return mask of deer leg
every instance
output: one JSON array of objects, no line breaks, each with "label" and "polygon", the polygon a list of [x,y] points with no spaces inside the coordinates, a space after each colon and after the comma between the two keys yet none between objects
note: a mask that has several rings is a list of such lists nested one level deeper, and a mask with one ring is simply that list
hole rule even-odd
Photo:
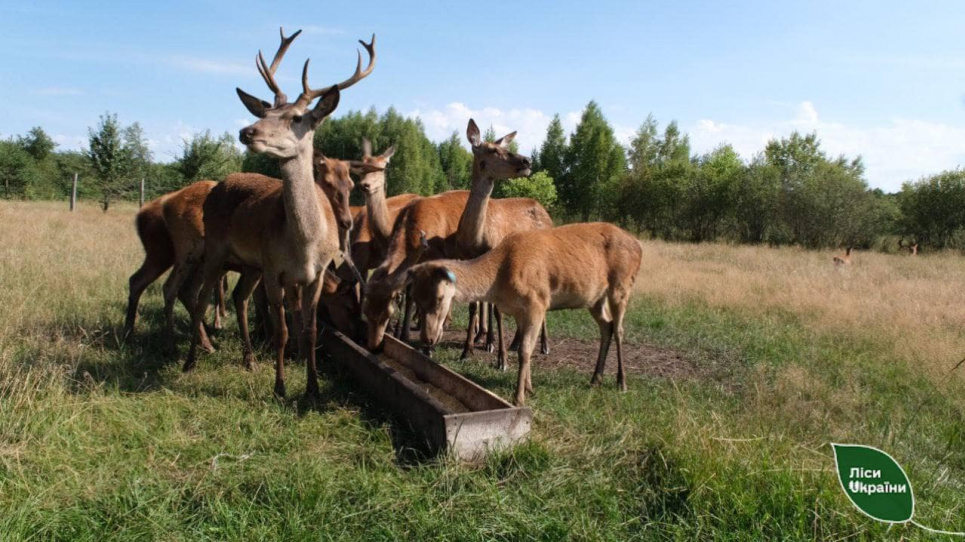
[{"label": "deer leg", "polygon": [[509,347],[509,350],[514,351],[518,350],[521,342],[521,336],[519,327],[518,326],[514,334],[513,338]]},{"label": "deer leg", "polygon": [[603,298],[590,309],[591,314],[598,324],[601,336],[600,343],[600,347],[596,367],[591,381],[591,385],[598,385],[603,376],[607,354],[612,336],[613,326],[606,308],[607,299]]},{"label": "deer leg", "polygon": [[297,360],[303,357],[305,350],[305,344],[303,344],[303,336],[302,331],[304,327],[302,320],[302,288],[296,285],[285,288],[285,297],[289,304],[288,309],[292,315],[292,331],[295,338],[294,347],[291,357]]},{"label": "deer leg", "polygon": [[203,280],[200,295],[192,296],[188,293],[189,309],[192,315],[191,328],[191,341],[188,356],[183,366],[183,371],[188,372],[196,365],[197,347],[204,332],[203,321],[207,306],[207,300],[211,299],[212,294],[216,285],[216,281],[220,280],[223,261],[218,254],[212,253],[206,255],[203,268]]},{"label": "deer leg", "polygon": [[623,364],[622,346],[624,334],[623,322],[629,298],[629,291],[617,295],[611,302],[613,317],[613,326],[615,337],[618,367],[617,378],[617,385],[621,391],[626,392],[627,388]]},{"label": "deer leg", "polygon": [[260,272],[252,268],[243,268],[239,279],[232,293],[232,297],[235,307],[238,326],[242,336],[243,344],[243,356],[242,363],[247,370],[252,370],[254,366],[254,354],[249,332],[248,315],[248,300],[254,289],[258,286],[261,276]]},{"label": "deer leg", "polygon": [[[263,282],[255,288],[253,296],[255,305],[255,312],[257,324],[256,328],[261,341],[266,341],[273,336],[273,329],[271,325],[271,319],[269,306],[266,291]],[[236,311],[238,309],[236,304]]]},{"label": "deer leg", "polygon": [[495,314],[495,320],[497,329],[498,341],[497,369],[501,371],[506,371],[507,367],[506,361],[507,353],[505,346],[503,334],[503,315],[494,304],[492,307]]},{"label": "deer leg", "polygon": [[152,259],[145,259],[144,264],[129,278],[129,288],[130,290],[125,325],[122,336],[125,340],[132,332],[137,320],[137,310],[140,298],[146,288],[164,273],[168,267],[163,264]]},{"label": "deer leg", "polygon": [[[171,288],[176,288],[177,295],[188,313],[193,315],[193,308],[201,302],[199,296],[203,281],[203,265],[195,260],[179,266],[179,274]],[[203,307],[201,328],[199,340],[201,347],[209,353],[216,351],[210,341],[204,322],[207,312],[207,303],[202,303]],[[172,317],[171,324],[173,333],[173,303],[172,306]]]},{"label": "deer leg", "polygon": [[266,275],[264,279],[269,305],[273,331],[273,340],[276,351],[276,376],[274,388],[275,397],[282,398],[286,397],[286,391],[284,377],[284,366],[285,350],[288,339],[288,331],[285,314],[284,299],[284,291],[281,286],[276,280],[270,280]]},{"label": "deer leg", "polygon": [[218,282],[215,292],[214,302],[215,308],[213,326],[214,330],[219,330],[223,329],[223,323],[222,319],[228,315],[225,306],[225,294],[227,287],[227,276],[225,272],[221,277]]},{"label": "deer leg", "polygon": [[539,317],[532,313],[540,311],[531,310],[530,314],[524,314],[520,317],[517,317],[520,327],[522,335],[521,343],[519,351],[519,363],[517,387],[515,399],[515,405],[521,407],[525,405],[525,396],[527,390],[532,390],[530,371],[530,367],[532,352],[534,350],[539,329]]},{"label": "deer leg", "polygon": [[306,363],[306,374],[307,378],[306,389],[306,397],[310,399],[317,399],[319,395],[319,390],[315,348],[317,337],[317,307],[325,274],[320,274],[313,283],[304,287],[302,292],[304,296],[303,303],[302,326],[302,341],[304,345],[304,352]]},{"label": "deer leg", "polygon": [[473,347],[474,349],[473,341],[474,329],[476,325],[478,316],[477,311],[477,303],[469,303],[469,323],[463,352],[460,356],[460,360],[463,360],[473,355]]},{"label": "deer leg", "polygon": [[546,320],[544,320],[541,326],[540,341],[541,346],[540,348],[541,354],[545,355],[549,355],[550,351],[548,344],[548,337]]},{"label": "deer leg", "polygon": [[[183,280],[179,281],[180,272],[179,271],[180,265],[175,265],[165,282],[162,288],[164,303],[165,332],[170,339],[174,337],[175,324],[174,319],[174,308],[180,292],[180,288]],[[189,304],[188,307],[194,306]],[[189,308],[189,316],[191,311]]]},{"label": "deer leg", "polygon": [[488,333],[488,316],[489,312],[487,303],[478,302],[478,310],[479,316],[477,329],[474,339],[473,338],[474,345],[485,345],[484,340],[485,335]]},{"label": "deer leg", "polygon": [[487,352],[491,353],[495,351],[495,338],[494,336],[496,329],[494,320],[498,318],[496,314],[496,306],[490,303],[486,303],[488,315],[488,324],[485,347]]}]

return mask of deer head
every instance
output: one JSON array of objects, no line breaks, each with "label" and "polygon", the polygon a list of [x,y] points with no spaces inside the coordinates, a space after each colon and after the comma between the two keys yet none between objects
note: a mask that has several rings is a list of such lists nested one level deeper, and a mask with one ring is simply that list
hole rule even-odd
[{"label": "deer head", "polygon": [[368,334],[367,345],[370,350],[377,351],[382,347],[386,328],[389,321],[396,311],[396,302],[399,298],[404,288],[404,281],[406,277],[390,277],[386,271],[380,268],[375,271],[365,287],[365,293],[362,305],[362,314],[367,323]]},{"label": "deer head", "polygon": [[479,129],[474,120],[470,119],[467,129],[467,137],[471,145],[474,159],[474,169],[484,177],[494,180],[502,180],[529,176],[531,172],[531,162],[529,158],[509,151],[509,145],[514,139],[516,135],[515,131],[493,142],[482,141]]},{"label": "deer head", "polygon": [[363,138],[362,145],[363,155],[362,162],[353,162],[353,173],[359,175],[359,185],[365,193],[372,194],[384,190],[385,182],[385,171],[388,164],[395,151],[395,147],[391,146],[379,156],[372,156],[372,147],[371,143],[367,138]]},{"label": "deer head", "polygon": [[335,328],[353,339],[359,336],[361,325],[358,316],[360,309],[358,299],[355,292],[353,283],[341,280],[331,270],[327,270],[320,300],[326,311],[327,319]]},{"label": "deer head", "polygon": [[429,262],[415,266],[408,271],[406,279],[411,285],[409,292],[416,306],[420,310],[423,320],[421,335],[422,341],[426,346],[431,347],[438,343],[442,337],[445,321],[449,313],[452,302],[456,292],[455,288],[457,280],[452,271],[443,265],[433,262]]},{"label": "deer head", "polygon": [[351,230],[353,226],[353,217],[350,207],[350,194],[354,187],[354,182],[349,174],[356,163],[347,161],[328,158],[316,150],[313,160],[313,167],[316,184],[320,186],[332,204],[339,229],[343,231]]},{"label": "deer head", "polygon": [[[357,67],[352,77],[338,84],[318,89],[311,89],[308,82],[308,71],[310,59],[305,62],[302,72],[302,91],[294,103],[289,103],[273,77],[288,48],[301,31],[286,37],[281,29],[281,43],[270,65],[266,63],[260,50],[256,58],[256,65],[265,82],[274,94],[274,104],[269,103],[244,92],[240,88],[236,89],[241,101],[249,111],[260,120],[240,131],[239,140],[253,152],[267,154],[278,159],[288,159],[310,151],[314,131],[328,115],[334,111],[338,104],[340,91],[350,87],[370,74],[375,66],[375,35],[369,44],[359,41],[367,49],[370,59],[369,64],[363,72],[361,52],[359,52]],[[318,97],[323,98],[313,107],[309,106]]]}]

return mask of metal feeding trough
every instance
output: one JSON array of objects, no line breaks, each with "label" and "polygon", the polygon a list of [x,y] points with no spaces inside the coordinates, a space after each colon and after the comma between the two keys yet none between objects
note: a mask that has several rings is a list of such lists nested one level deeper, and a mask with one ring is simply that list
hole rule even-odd
[{"label": "metal feeding trough", "polygon": [[384,351],[376,356],[339,332],[328,328],[321,335],[325,351],[339,366],[348,371],[367,394],[409,422],[413,429],[422,434],[435,452],[449,452],[461,459],[473,460],[480,459],[490,452],[514,445],[530,432],[533,411],[527,407],[518,408],[464,377],[433,361],[404,343],[386,334]]}]

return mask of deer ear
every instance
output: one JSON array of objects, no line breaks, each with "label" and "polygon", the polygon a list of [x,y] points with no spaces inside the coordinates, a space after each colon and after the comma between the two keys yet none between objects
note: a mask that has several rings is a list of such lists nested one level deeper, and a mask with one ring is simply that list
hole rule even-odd
[{"label": "deer ear", "polygon": [[389,161],[396,151],[396,150],[395,145],[391,146],[382,153],[381,158],[387,162],[389,162]]},{"label": "deer ear", "polygon": [[311,113],[313,121],[313,128],[316,128],[323,120],[334,112],[338,105],[340,98],[340,92],[337,84],[322,97],[316,106],[312,109]]},{"label": "deer ear", "polygon": [[479,146],[481,143],[480,131],[473,119],[470,119],[468,124],[467,131],[467,137],[469,141],[473,147]]},{"label": "deer ear", "polygon": [[451,270],[446,267],[438,267],[435,272],[438,278],[442,280],[446,280],[455,285],[457,281],[455,274]]},{"label": "deer ear", "polygon": [[510,143],[515,139],[517,132],[515,131],[499,139],[494,143],[504,148],[508,148]]},{"label": "deer ear", "polygon": [[363,158],[372,156],[372,146],[371,141],[367,138],[363,137],[362,142],[362,152]]},{"label": "deer ear", "polygon": [[245,92],[239,88],[235,88],[239,97],[246,108],[251,114],[259,118],[264,118],[266,115],[266,111],[272,107],[270,103],[259,99]]}]

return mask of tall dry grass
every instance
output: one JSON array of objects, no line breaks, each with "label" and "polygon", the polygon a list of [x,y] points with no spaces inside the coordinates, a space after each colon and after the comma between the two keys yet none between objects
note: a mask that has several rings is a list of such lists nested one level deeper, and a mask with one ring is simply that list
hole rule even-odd
[{"label": "tall dry grass", "polygon": [[878,342],[881,348],[938,379],[945,378],[951,367],[965,356],[965,259],[958,253],[924,254],[916,257],[856,251],[851,265],[837,268],[832,264],[833,251],[807,251],[792,247],[778,248],[715,244],[687,245],[644,241],[644,262],[637,284],[637,291],[671,305],[699,302],[714,307],[732,309],[751,316],[790,315],[817,332],[837,334],[857,340]]}]

